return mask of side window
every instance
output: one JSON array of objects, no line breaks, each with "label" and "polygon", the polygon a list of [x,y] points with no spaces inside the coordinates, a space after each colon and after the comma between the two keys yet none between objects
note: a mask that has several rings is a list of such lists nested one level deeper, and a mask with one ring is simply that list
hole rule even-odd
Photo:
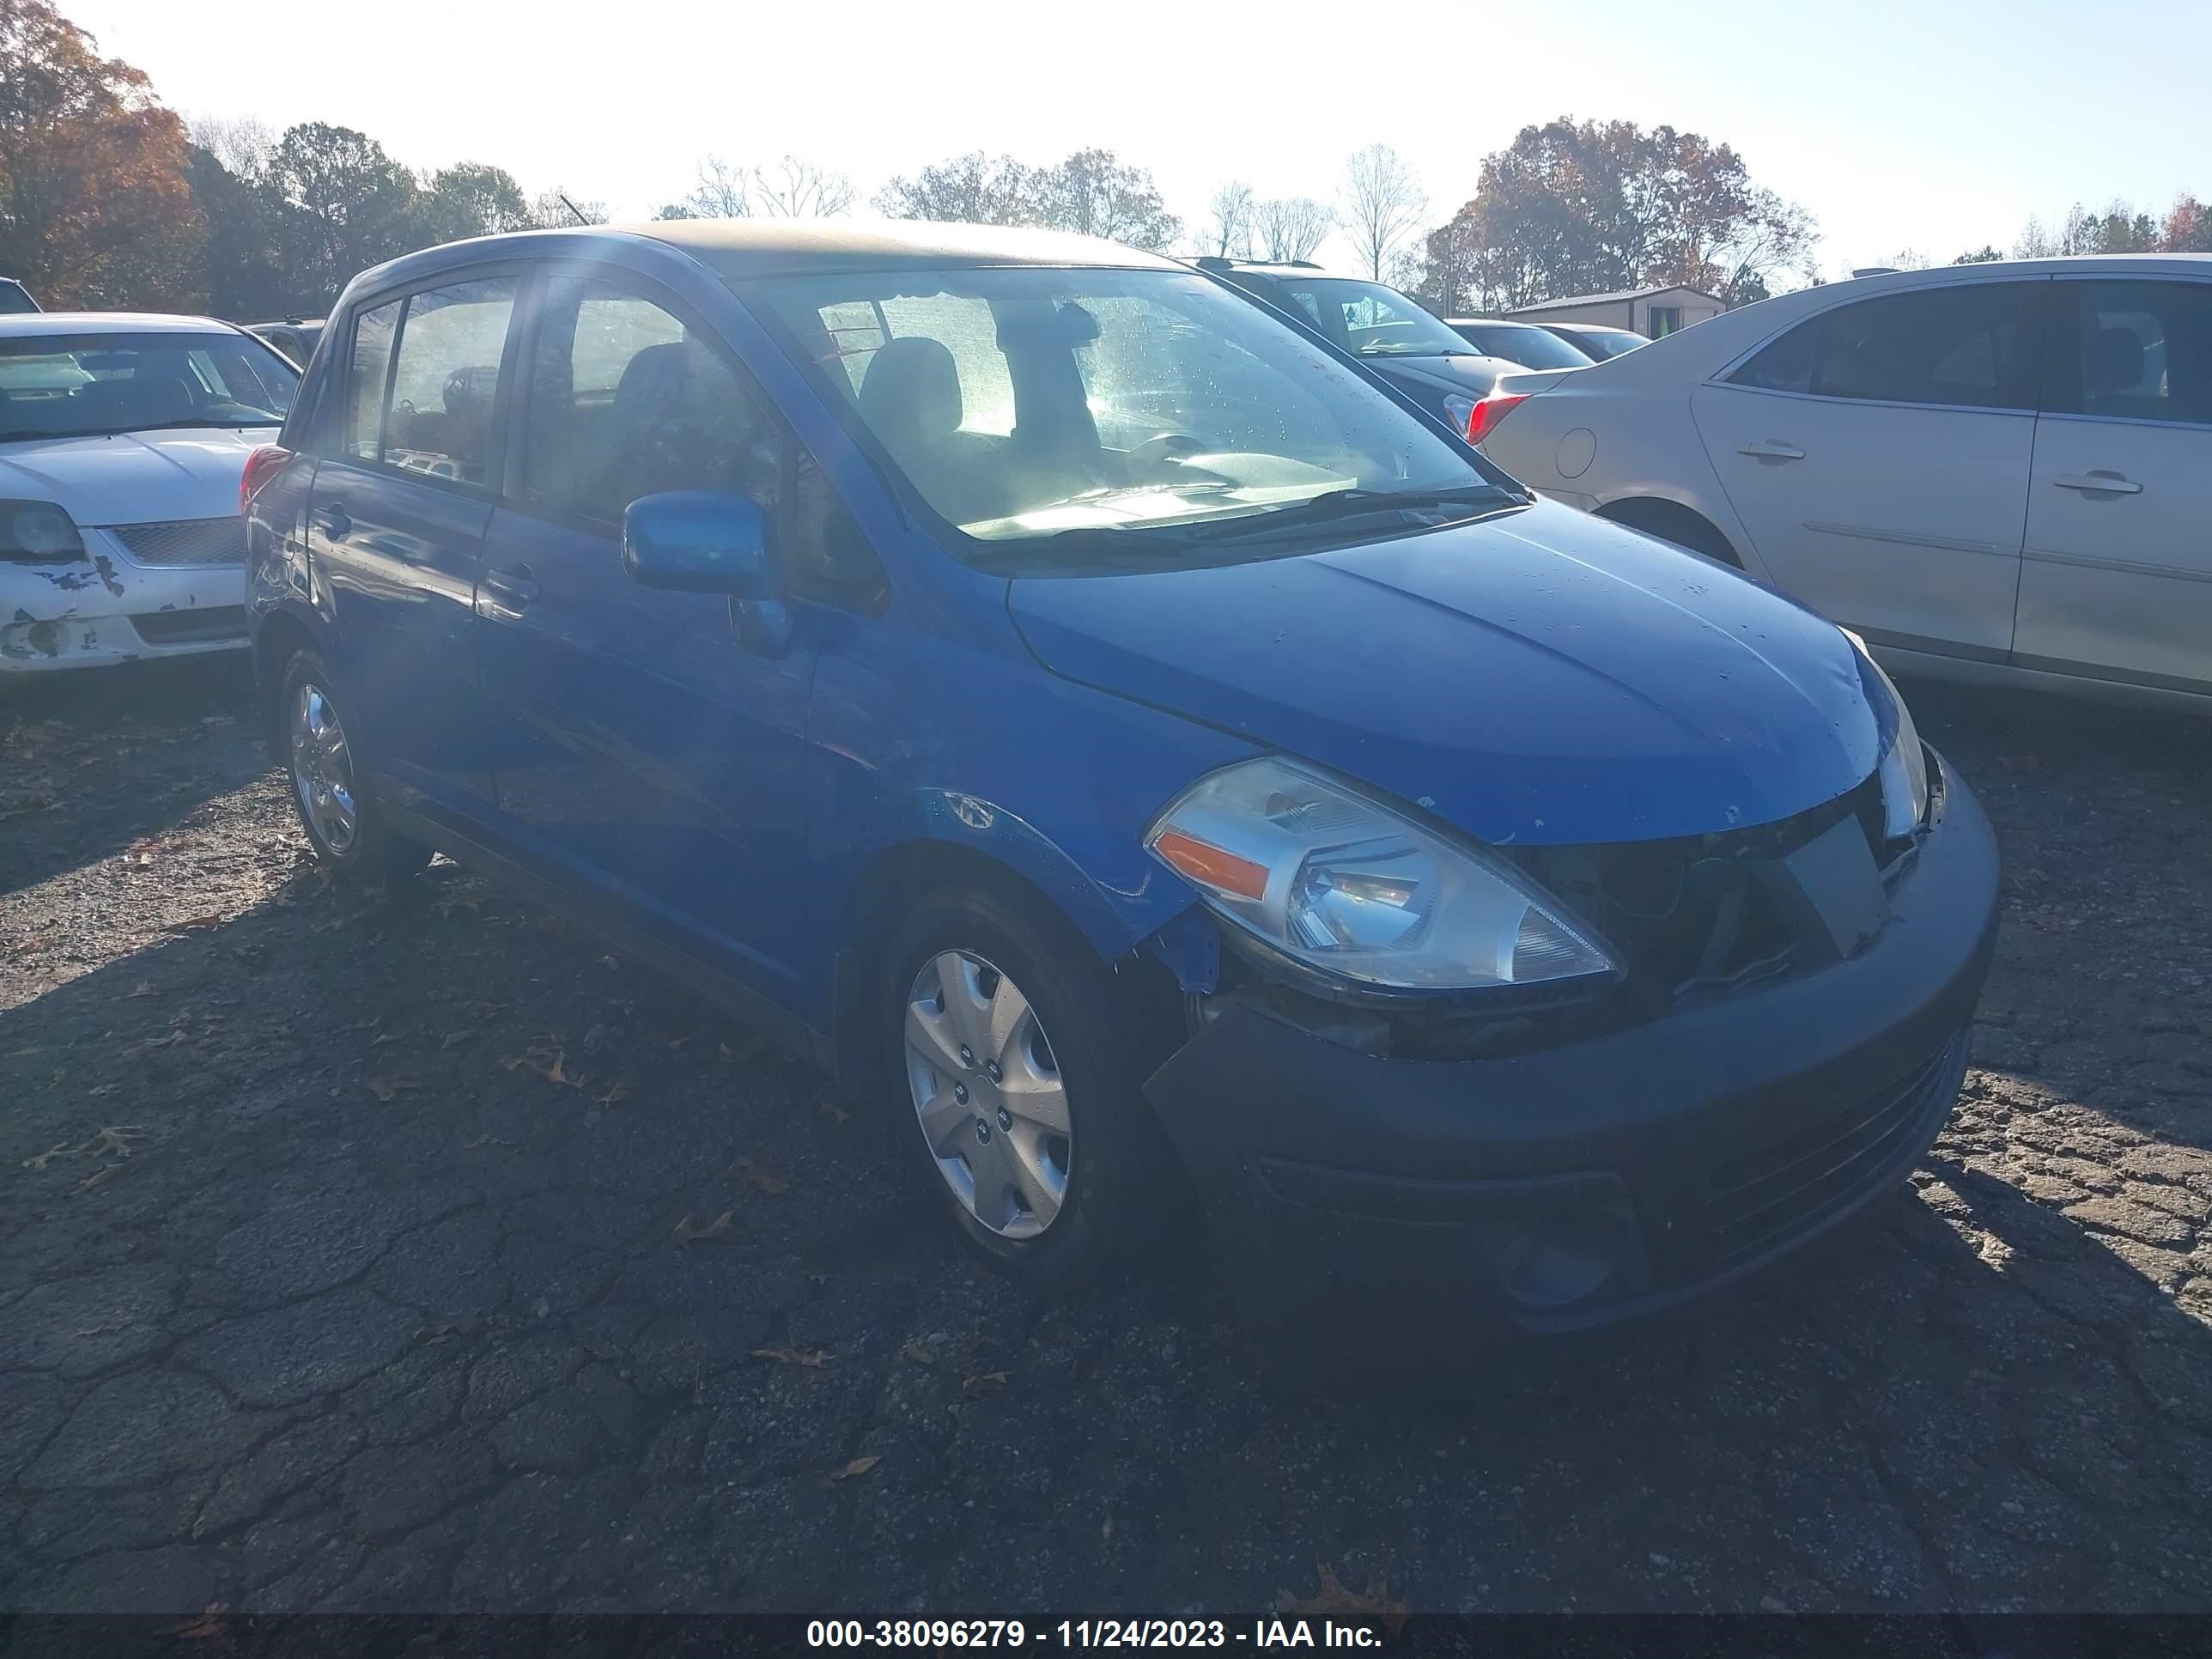
[{"label": "side window", "polygon": [[2062,284],[2072,304],[2061,316],[2070,318],[2071,342],[2061,340],[2051,403],[2054,410],[2116,418],[2212,425],[2212,284],[2136,281],[2094,281]]},{"label": "side window", "polygon": [[[616,531],[630,501],[670,490],[711,490],[741,495],[768,514],[794,588],[841,599],[869,599],[883,587],[882,573],[817,465],[726,356],[664,307],[620,285],[600,278],[562,275],[547,283],[525,391],[523,461],[514,494],[526,506]],[[832,356],[865,357],[883,342],[866,337],[874,313],[863,306],[860,319],[840,317],[831,330]]]},{"label": "side window", "polygon": [[663,307],[603,279],[560,275],[549,283],[528,383],[520,499],[537,507],[617,527],[628,504],[641,496],[673,490],[717,490],[744,495],[764,507],[773,507],[780,483],[783,449],[778,425],[724,356]]},{"label": "side window", "polygon": [[477,486],[484,483],[494,436],[493,413],[499,370],[520,279],[504,276],[461,283],[409,295],[401,321],[381,457],[385,465]]},{"label": "side window", "polygon": [[2035,285],[2014,283],[1960,284],[1888,295],[1847,305],[1808,320],[1764,349],[1730,377],[1731,384],[1837,398],[1941,406],[2027,409],[2033,406],[2027,305]]},{"label": "side window", "polygon": [[382,424],[390,362],[403,302],[398,300],[360,314],[356,321],[348,380],[343,432],[341,440],[345,455],[372,463],[380,459]]}]

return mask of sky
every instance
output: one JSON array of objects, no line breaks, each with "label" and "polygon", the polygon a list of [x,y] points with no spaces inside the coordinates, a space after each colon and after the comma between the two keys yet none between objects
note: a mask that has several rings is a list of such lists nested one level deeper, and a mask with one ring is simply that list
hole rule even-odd
[{"label": "sky", "polygon": [[[1986,242],[2008,248],[2032,212],[2049,222],[2119,197],[2160,212],[2184,189],[2212,200],[2212,4],[2204,0],[1857,0],[1830,4],[1466,3],[1192,5],[739,0],[734,3],[448,0],[422,9],[302,0],[249,19],[199,0],[56,0],[62,12],[150,76],[163,101],[185,116],[254,117],[274,129],[313,118],[362,129],[416,167],[477,160],[506,167],[532,191],[555,185],[639,218],[689,189],[702,156],[766,162],[788,152],[849,173],[866,200],[888,177],[975,148],[1042,163],[1095,144],[1153,172],[1171,208],[1196,227],[1218,183],[1241,178],[1263,195],[1334,196],[1350,151],[1380,140],[1413,164],[1439,223],[1474,191],[1481,159],[1525,125],[1559,116],[1673,125],[1735,146],[1757,179],[1808,210],[1821,234],[1815,257],[1830,276],[1911,250],[1939,262]],[[1323,252],[1349,268],[1350,249],[1337,242]]]}]

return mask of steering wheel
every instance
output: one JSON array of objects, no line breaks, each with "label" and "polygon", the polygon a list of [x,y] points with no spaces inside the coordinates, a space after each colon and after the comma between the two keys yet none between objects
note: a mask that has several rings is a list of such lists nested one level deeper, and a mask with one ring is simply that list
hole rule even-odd
[{"label": "steering wheel", "polygon": [[1179,465],[1180,457],[1202,453],[1206,447],[1202,441],[1186,434],[1169,432],[1155,435],[1126,452],[1125,465],[1131,483],[1152,482],[1171,465]]}]

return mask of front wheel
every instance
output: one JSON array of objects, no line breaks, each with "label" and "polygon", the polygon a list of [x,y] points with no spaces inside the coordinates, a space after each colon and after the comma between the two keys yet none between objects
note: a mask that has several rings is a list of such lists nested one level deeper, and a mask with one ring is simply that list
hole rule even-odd
[{"label": "front wheel", "polygon": [[1130,1066],[1130,1024],[1113,977],[1072,927],[1049,926],[994,893],[963,890],[929,898],[897,933],[878,1018],[912,1125],[904,1138],[964,1238],[1007,1276],[1036,1291],[1063,1291],[1096,1277],[1138,1235],[1145,1162],[1158,1152]]},{"label": "front wheel", "polygon": [[317,651],[303,647],[289,663],[279,701],[279,734],[285,754],[295,807],[318,860],[337,878],[370,885],[415,872],[429,861],[430,850],[395,834],[383,822],[357,778],[354,752],[344,726],[328,666]]}]

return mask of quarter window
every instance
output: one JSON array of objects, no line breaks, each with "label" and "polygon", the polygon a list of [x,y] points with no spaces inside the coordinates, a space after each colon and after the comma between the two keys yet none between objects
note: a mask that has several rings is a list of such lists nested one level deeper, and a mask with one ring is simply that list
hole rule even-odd
[{"label": "quarter window", "polygon": [[2131,281],[2099,281],[2063,283],[2061,290],[2073,300],[2054,369],[2051,410],[2112,418],[2212,425],[2212,284]]},{"label": "quarter window", "polygon": [[484,484],[494,435],[493,415],[500,367],[520,279],[503,276],[465,282],[409,295],[401,320],[380,458],[385,465],[425,476],[477,486]]},{"label": "quarter window", "polygon": [[1928,405],[2026,409],[2033,407],[2031,354],[2026,351],[2027,303],[2035,284],[2016,283],[1959,284],[1887,295],[1842,307],[1809,319],[1766,347],[1729,377],[1731,384],[1835,398]]}]

